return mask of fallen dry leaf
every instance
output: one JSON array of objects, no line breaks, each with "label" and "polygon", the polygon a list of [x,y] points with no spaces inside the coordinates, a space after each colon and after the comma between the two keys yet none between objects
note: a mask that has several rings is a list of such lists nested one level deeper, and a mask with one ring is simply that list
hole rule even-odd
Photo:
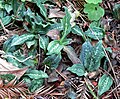
[{"label": "fallen dry leaf", "polygon": [[59,10],[61,9],[58,8],[54,8],[56,9],[50,9],[49,15],[48,18],[63,18],[65,15],[65,13]]},{"label": "fallen dry leaf", "polygon": [[59,33],[60,35],[60,31],[56,29],[52,29],[54,30],[50,30],[46,35],[50,37],[51,39],[55,40],[59,40],[60,38]]},{"label": "fallen dry leaf", "polygon": [[14,66],[10,63],[9,63],[5,60],[1,58],[0,59],[0,74],[13,74],[19,78],[27,71],[28,67],[24,68],[19,68]]},{"label": "fallen dry leaf", "polygon": [[69,46],[65,46],[63,50],[66,52],[69,58],[72,62],[74,64],[81,63],[80,59],[78,58],[73,48]]}]

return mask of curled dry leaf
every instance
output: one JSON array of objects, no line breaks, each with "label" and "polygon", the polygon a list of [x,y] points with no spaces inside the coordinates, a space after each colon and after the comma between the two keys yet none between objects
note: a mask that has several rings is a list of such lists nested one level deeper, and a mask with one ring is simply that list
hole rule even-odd
[{"label": "curled dry leaf", "polygon": [[51,39],[55,40],[59,40],[60,38],[59,33],[60,35],[60,31],[56,29],[52,29],[54,30],[50,30],[46,35],[50,37]]},{"label": "curled dry leaf", "polygon": [[10,63],[9,63],[5,60],[1,58],[0,59],[0,74],[13,74],[19,78],[26,72],[28,68],[27,67],[25,68],[20,69],[20,68],[14,66]]}]

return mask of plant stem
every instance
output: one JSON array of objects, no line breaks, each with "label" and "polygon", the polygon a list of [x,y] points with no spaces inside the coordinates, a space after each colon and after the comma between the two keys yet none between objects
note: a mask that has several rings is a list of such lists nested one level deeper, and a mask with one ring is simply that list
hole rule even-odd
[{"label": "plant stem", "polygon": [[60,40],[60,43],[61,45],[63,41],[66,37],[67,36],[65,32]]},{"label": "plant stem", "polygon": [[88,83],[86,79],[85,78],[85,82],[90,92],[93,96],[95,99],[99,99],[96,95],[92,90],[92,89]]}]

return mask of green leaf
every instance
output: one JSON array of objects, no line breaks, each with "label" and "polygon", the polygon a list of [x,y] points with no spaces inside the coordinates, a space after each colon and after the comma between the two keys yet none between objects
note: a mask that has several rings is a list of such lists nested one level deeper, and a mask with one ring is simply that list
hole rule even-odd
[{"label": "green leaf", "polygon": [[85,75],[85,69],[83,65],[81,64],[75,64],[71,67],[68,67],[67,70],[71,71],[73,73],[78,74],[76,75],[81,76]]},{"label": "green leaf", "polygon": [[87,42],[83,43],[80,55],[80,59],[83,65],[87,68],[88,67],[87,60],[88,56],[90,56],[92,51],[93,47],[89,41],[85,41]]},{"label": "green leaf", "polygon": [[102,3],[102,0],[84,0],[88,3],[92,3],[95,4]]},{"label": "green leaf", "polygon": [[98,69],[100,65],[101,60],[105,55],[103,50],[102,41],[99,41],[94,47],[89,43],[91,42],[87,41],[82,45],[82,48],[80,56],[81,61],[84,67],[89,71],[93,71]]},{"label": "green leaf", "polygon": [[44,72],[40,70],[39,71],[37,70],[30,70],[28,74],[27,72],[25,75],[30,77],[32,79],[37,79],[44,78],[48,78],[48,75]]},{"label": "green leaf", "polygon": [[6,16],[1,19],[4,26],[5,25],[6,25],[10,23],[11,21],[11,16]]},{"label": "green leaf", "polygon": [[109,90],[113,83],[113,81],[111,77],[105,74],[100,78],[100,79],[98,83],[98,94],[99,96],[103,94],[105,92]]},{"label": "green leaf", "polygon": [[35,40],[31,40],[33,41],[27,41],[26,44],[29,49],[32,45],[33,45],[37,43],[37,41]]},{"label": "green leaf", "polygon": [[11,5],[7,4],[5,4],[5,11],[6,9],[7,13],[11,13],[9,12],[13,10]]},{"label": "green leaf", "polygon": [[1,1],[0,2],[0,9],[4,8],[4,4],[3,3],[5,2]]},{"label": "green leaf", "polygon": [[11,3],[13,10],[13,11],[15,15],[17,11],[20,4],[19,4],[17,0],[11,0],[12,3]]},{"label": "green leaf", "polygon": [[60,31],[63,30],[63,25],[62,27],[61,23],[54,23],[56,24],[51,24],[49,27],[48,31],[54,29],[56,29]]},{"label": "green leaf", "polygon": [[113,51],[112,51],[111,47],[107,47],[107,48],[104,49],[112,54]]},{"label": "green leaf", "polygon": [[88,30],[84,32],[86,36],[90,37],[91,38],[96,40],[100,39],[100,40],[104,37],[104,33],[103,29],[102,29],[98,27],[91,27],[91,29],[88,29]]},{"label": "green leaf", "polygon": [[83,36],[83,32],[82,31],[79,27],[80,26],[75,25],[72,29],[72,33],[75,34],[80,35],[78,36]]},{"label": "green leaf", "polygon": [[44,36],[40,36],[39,40],[39,44],[40,48],[42,48],[45,52],[47,49],[47,47],[49,43],[49,38]]},{"label": "green leaf", "polygon": [[0,79],[9,81],[9,82],[15,78],[15,75],[11,74],[2,74],[1,76],[0,74]]},{"label": "green leaf", "polygon": [[65,8],[65,12],[66,14],[62,20],[62,23],[64,35],[67,35],[69,32],[70,34],[71,28],[70,22],[71,16],[67,8]]},{"label": "green leaf", "polygon": [[43,81],[45,80],[42,79],[33,79],[31,82],[31,84],[29,88],[30,91],[33,92],[35,91],[43,85]]},{"label": "green leaf", "polygon": [[87,61],[87,69],[88,71],[92,71],[97,70],[100,66],[101,59],[105,56],[103,49],[102,42],[103,41],[99,41],[96,45],[97,46],[93,47],[93,49],[90,55],[88,56]]},{"label": "green leaf", "polygon": [[47,1],[51,1],[49,0],[31,0],[34,2],[38,2],[45,3]]},{"label": "green leaf", "polygon": [[17,37],[19,36],[17,35],[15,35],[9,38],[9,39],[4,42],[3,46],[3,50],[6,52],[13,52],[18,49],[16,48],[18,47],[13,46],[12,48],[11,46],[12,40]]},{"label": "green leaf", "polygon": [[44,59],[43,64],[44,64],[51,67],[51,69],[54,69],[58,67],[60,60],[61,62],[62,56],[61,58],[61,53],[57,54],[53,54],[49,56]]},{"label": "green leaf", "polygon": [[105,13],[103,8],[102,8],[97,4],[93,4],[89,3],[91,4],[86,4],[84,5],[85,9],[84,7],[84,13],[87,13],[88,14],[88,18],[91,20],[95,20],[96,21],[100,19],[102,16],[103,18],[104,13]]},{"label": "green leaf", "polygon": [[47,55],[55,54],[59,54],[62,49],[63,49],[64,45],[61,45],[58,40],[53,40],[55,41],[51,41],[48,46],[47,48],[48,52]]},{"label": "green leaf", "polygon": [[33,34],[24,34],[22,35],[17,37],[12,40],[11,46],[21,45],[22,44],[29,40],[31,40],[36,36]]},{"label": "green leaf", "polygon": [[113,8],[113,14],[115,17],[116,18],[119,20],[120,20],[120,4],[115,4]]},{"label": "green leaf", "polygon": [[47,16],[47,11],[43,4],[41,4],[41,0],[37,0],[35,1],[37,5],[40,9],[41,14],[46,18]]}]

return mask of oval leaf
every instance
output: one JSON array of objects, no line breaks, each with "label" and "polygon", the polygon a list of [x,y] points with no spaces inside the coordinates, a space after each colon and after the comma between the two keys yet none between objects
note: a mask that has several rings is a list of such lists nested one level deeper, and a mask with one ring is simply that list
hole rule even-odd
[{"label": "oval leaf", "polygon": [[61,46],[58,40],[53,40],[55,41],[51,41],[48,46],[47,48],[48,52],[47,55],[55,54],[59,54],[61,50],[62,50],[64,46],[62,44]]},{"label": "oval leaf", "polygon": [[48,75],[44,72],[40,70],[39,71],[37,70],[31,70],[31,72],[30,70],[28,74],[24,74],[30,77],[32,79],[37,79],[44,78],[48,78]]},{"label": "oval leaf", "polygon": [[77,74],[79,76],[83,76],[85,73],[85,69],[83,65],[81,64],[74,64],[72,67],[68,67],[67,70],[71,71],[73,73]]},{"label": "oval leaf", "polygon": [[83,32],[82,31],[79,27],[80,26],[75,25],[72,29],[72,33],[75,34],[80,35],[78,36],[83,36]]},{"label": "oval leaf", "polygon": [[97,21],[98,20],[103,16],[105,12],[104,9],[99,6],[99,4],[87,3],[89,4],[85,4],[84,6],[85,8],[84,9],[84,13],[87,13],[88,14],[88,18],[91,20]]},{"label": "oval leaf", "polygon": [[82,49],[80,55],[80,59],[83,65],[87,68],[88,68],[87,63],[87,59],[89,55],[90,55],[93,48],[91,47],[93,47],[89,41],[87,41],[82,45]]},{"label": "oval leaf", "polygon": [[59,63],[60,62],[62,58],[60,53],[58,54],[53,54],[50,56],[48,56],[48,57],[44,59],[43,64],[44,64],[51,67],[51,69],[54,69],[58,67]]},{"label": "oval leaf", "polygon": [[113,81],[111,77],[105,74],[100,78],[100,79],[98,83],[98,94],[99,96],[103,94],[104,92],[108,91],[113,83]]},{"label": "oval leaf", "polygon": [[44,36],[40,36],[39,43],[40,48],[42,48],[45,52],[49,43],[49,38]]},{"label": "oval leaf", "polygon": [[97,46],[94,46],[92,51],[91,54],[87,60],[87,64],[88,68],[86,68],[90,71],[93,71],[98,69],[100,66],[101,59],[105,56],[104,53],[101,39],[96,45]]},{"label": "oval leaf", "polygon": [[102,29],[98,27],[92,27],[92,28],[87,30],[86,32],[85,30],[85,35],[91,38],[96,40],[101,39],[104,37],[104,33],[103,29]]},{"label": "oval leaf", "polygon": [[71,29],[70,21],[71,17],[71,16],[67,8],[65,6],[65,12],[66,14],[62,20],[62,24],[64,32],[64,34],[68,35],[66,34],[70,33]]},{"label": "oval leaf", "polygon": [[11,46],[20,45],[24,43],[29,40],[31,40],[36,36],[32,34],[24,34],[22,35],[17,37],[12,40]]},{"label": "oval leaf", "polygon": [[47,16],[47,11],[43,4],[42,5],[41,0],[37,0],[35,1],[37,5],[40,9],[41,14],[46,18]]}]

